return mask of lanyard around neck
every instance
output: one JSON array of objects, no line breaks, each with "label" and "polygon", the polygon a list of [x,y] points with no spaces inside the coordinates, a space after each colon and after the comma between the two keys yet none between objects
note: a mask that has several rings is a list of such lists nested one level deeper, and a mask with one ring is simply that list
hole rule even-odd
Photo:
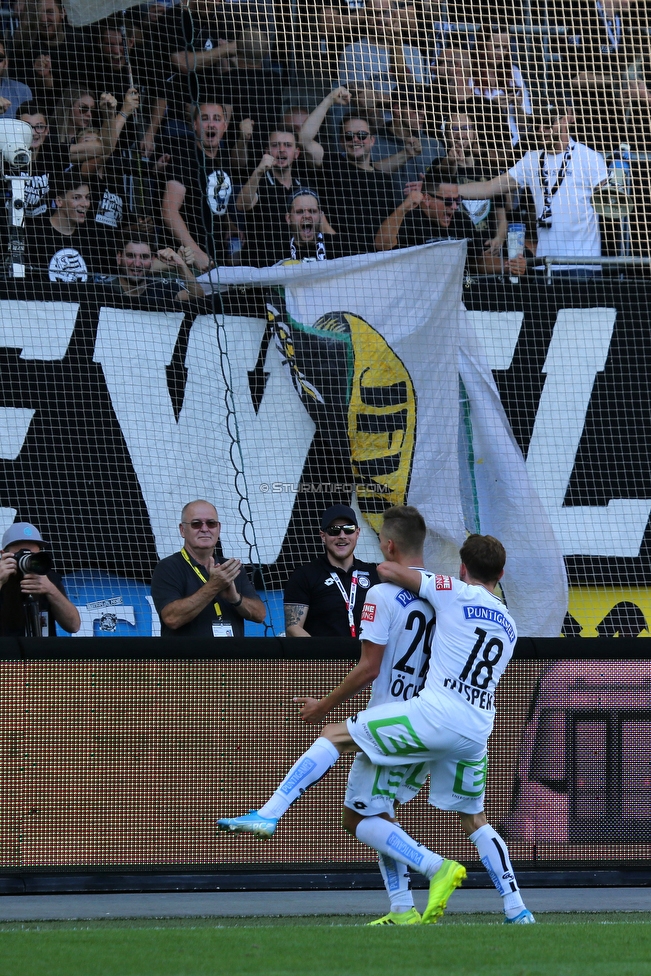
[{"label": "lanyard around neck", "polygon": [[[181,551],[181,553],[184,559],[203,583],[206,584],[208,581],[198,567],[191,560],[184,546]],[[215,601],[213,605],[217,618],[222,619],[223,615],[219,602]]]},{"label": "lanyard around neck", "polygon": [[[321,261],[326,260],[326,249],[323,234],[318,232],[316,240],[316,260]],[[290,255],[293,260],[298,260],[298,251],[296,244],[295,237],[292,236],[290,243]]]},{"label": "lanyard around neck", "polygon": [[567,173],[567,169],[572,157],[572,146],[568,146],[563,156],[562,164],[558,172],[554,186],[550,186],[550,177],[547,159],[548,154],[543,150],[540,155],[539,165],[540,171],[540,181],[544,196],[544,206],[545,210],[550,210],[553,197],[554,197],[562,185]]},{"label": "lanyard around neck", "polygon": [[343,597],[346,607],[350,631],[352,638],[357,636],[354,618],[354,611],[358,581],[357,570],[353,570],[351,584],[350,594],[347,594],[339,575],[332,571],[330,578],[334,581]]}]

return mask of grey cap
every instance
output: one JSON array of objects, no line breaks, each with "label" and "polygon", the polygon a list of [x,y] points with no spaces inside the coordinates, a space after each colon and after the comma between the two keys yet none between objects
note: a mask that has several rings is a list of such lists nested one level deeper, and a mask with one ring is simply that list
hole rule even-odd
[{"label": "grey cap", "polygon": [[324,531],[336,519],[346,519],[348,523],[358,525],[357,517],[354,511],[351,507],[342,504],[338,504],[327,509],[323,514],[321,520],[321,529]]},{"label": "grey cap", "polygon": [[16,542],[28,541],[44,543],[44,541],[38,530],[34,525],[24,522],[18,522],[10,526],[5,532],[2,538],[2,549],[4,550],[9,545]]}]

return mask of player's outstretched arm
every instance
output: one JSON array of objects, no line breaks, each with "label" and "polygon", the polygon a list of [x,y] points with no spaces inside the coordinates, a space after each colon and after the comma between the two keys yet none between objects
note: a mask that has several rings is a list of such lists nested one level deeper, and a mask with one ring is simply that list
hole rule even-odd
[{"label": "player's outstretched arm", "polygon": [[422,582],[421,574],[418,570],[410,569],[401,565],[396,562],[385,561],[378,565],[377,570],[381,580],[384,582],[390,582],[409,590],[414,593],[418,593]]},{"label": "player's outstretched arm", "polygon": [[322,720],[333,708],[352,697],[373,682],[380,672],[385,645],[376,644],[370,641],[363,640],[360,660],[339,686],[322,699],[295,697],[294,701],[302,705],[299,715],[302,720],[309,724],[314,724]]}]

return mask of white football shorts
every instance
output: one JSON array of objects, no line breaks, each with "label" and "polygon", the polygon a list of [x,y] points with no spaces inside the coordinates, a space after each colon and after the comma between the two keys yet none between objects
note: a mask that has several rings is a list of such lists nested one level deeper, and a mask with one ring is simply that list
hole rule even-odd
[{"label": "white football shorts", "polygon": [[363,816],[375,816],[386,813],[394,817],[394,803],[403,804],[408,802],[422,789],[429,773],[429,766],[427,762],[392,767],[386,766],[375,766],[364,753],[359,753],[355,758],[348,777],[344,805]]},{"label": "white football shorts", "polygon": [[430,775],[430,804],[442,810],[454,810],[465,813],[478,813],[483,810],[487,768],[487,755],[486,746],[434,722],[434,709],[415,698],[405,702],[387,703],[358,713],[347,720],[349,734],[374,766],[393,768],[425,762]]}]

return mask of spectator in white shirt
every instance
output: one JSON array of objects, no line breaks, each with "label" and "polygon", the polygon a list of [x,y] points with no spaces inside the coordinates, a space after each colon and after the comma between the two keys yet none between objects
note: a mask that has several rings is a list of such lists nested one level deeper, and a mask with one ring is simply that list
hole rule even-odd
[{"label": "spectator in white shirt", "polygon": [[[598,217],[592,205],[592,195],[594,188],[607,181],[608,173],[603,156],[572,138],[570,131],[574,121],[572,111],[549,105],[537,110],[535,117],[536,130],[542,137],[544,149],[529,151],[517,164],[491,181],[444,186],[441,192],[450,196],[460,196],[467,199],[484,199],[526,187],[533,196],[537,221],[537,256],[601,257],[601,241]],[[568,274],[575,277],[586,277],[600,272],[598,267],[569,264],[554,267],[555,273]]]}]

